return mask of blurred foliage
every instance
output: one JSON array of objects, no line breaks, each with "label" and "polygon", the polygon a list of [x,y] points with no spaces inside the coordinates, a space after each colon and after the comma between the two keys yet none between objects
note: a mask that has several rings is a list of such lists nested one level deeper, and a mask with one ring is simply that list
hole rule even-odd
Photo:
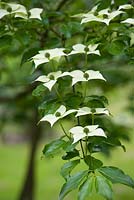
[{"label": "blurred foliage", "polygon": [[[1,112],[1,118],[5,121],[14,120],[22,122],[22,120],[30,120],[30,112],[37,107],[43,98],[42,106],[39,107],[42,116],[44,114],[43,107],[47,101],[51,98],[49,95],[48,90],[44,89],[39,86],[33,93],[34,97],[30,96],[35,86],[32,81],[42,73],[46,73],[50,72],[50,64],[44,65],[43,64],[35,71],[33,71],[33,64],[27,62],[31,57],[37,53],[39,49],[45,49],[64,46],[69,49],[72,44],[82,41],[86,44],[102,41],[99,47],[102,56],[100,57],[93,55],[89,56],[88,69],[93,68],[96,70],[100,70],[108,81],[108,84],[99,84],[96,82],[93,86],[97,88],[101,95],[103,90],[105,94],[120,85],[133,84],[134,78],[133,58],[134,46],[134,30],[133,26],[128,28],[122,24],[118,25],[118,17],[107,27],[102,24],[91,23],[90,26],[85,25],[82,27],[77,19],[71,18],[70,16],[77,13],[87,11],[97,4],[99,2],[99,9],[103,9],[109,6],[113,7],[112,1],[95,0],[97,1],[89,0],[91,1],[82,0],[77,2],[69,0],[67,1],[48,1],[26,0],[22,1],[20,0],[15,2],[25,5],[27,9],[35,7],[43,8],[44,10],[42,14],[42,20],[31,20],[27,21],[20,18],[11,18],[9,15],[1,19],[0,28],[0,54],[1,58],[0,65],[0,102],[2,103]],[[62,61],[62,68],[60,65],[59,69],[64,71],[68,68],[73,69],[77,64],[77,68],[81,69],[83,60],[79,61],[78,62],[77,55],[74,59],[73,55],[70,59],[74,66],[66,65],[63,59]],[[133,1],[127,1],[121,0],[115,2],[114,6],[117,7],[121,4],[132,3],[133,5]],[[70,98],[68,93],[65,102],[70,106],[75,101],[72,99],[70,104]],[[130,10],[127,11],[127,17],[133,17],[133,12]],[[79,105],[81,101],[80,94],[73,98],[77,99]],[[111,125],[107,125],[113,129],[114,126],[119,130],[117,124]],[[133,102],[127,108],[132,112]],[[133,93],[129,96],[130,102],[133,101]],[[67,91],[69,81],[64,87],[64,91]],[[125,130],[127,136],[128,129],[127,127]],[[83,54],[78,56],[79,57],[83,58]],[[3,1],[8,3],[13,1]],[[54,65],[58,67],[58,62]],[[60,89],[60,83],[59,85],[59,91]],[[124,136],[123,138],[129,138]]]}]

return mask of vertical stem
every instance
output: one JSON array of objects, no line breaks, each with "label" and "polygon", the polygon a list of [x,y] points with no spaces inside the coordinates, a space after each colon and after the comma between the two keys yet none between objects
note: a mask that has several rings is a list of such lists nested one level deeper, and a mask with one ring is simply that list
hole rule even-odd
[{"label": "vertical stem", "polygon": [[84,101],[86,97],[87,89],[88,81],[86,81],[84,91]]},{"label": "vertical stem", "polygon": [[88,55],[86,51],[85,56],[85,67],[87,67]]},{"label": "vertical stem", "polygon": [[58,91],[56,86],[54,86],[55,91],[60,100],[62,101],[62,98]]},{"label": "vertical stem", "polygon": [[[83,147],[82,140],[80,140],[80,144],[83,156],[84,159],[85,157],[84,148]],[[80,118],[78,116],[77,119],[78,125],[80,125]]]},{"label": "vertical stem", "polygon": [[64,133],[70,141],[70,139],[71,139],[66,132],[62,124],[60,122],[60,126]]},{"label": "vertical stem", "polygon": [[84,148],[83,147],[82,140],[80,140],[80,144],[83,156],[84,159],[85,157]]},{"label": "vertical stem", "polygon": [[94,114],[92,112],[92,125],[94,125],[94,119],[95,121],[94,117]]}]

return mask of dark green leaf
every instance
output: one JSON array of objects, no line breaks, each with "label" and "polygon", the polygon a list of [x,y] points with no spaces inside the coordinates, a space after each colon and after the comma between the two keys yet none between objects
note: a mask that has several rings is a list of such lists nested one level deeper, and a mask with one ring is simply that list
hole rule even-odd
[{"label": "dark green leaf", "polygon": [[47,157],[52,157],[60,151],[64,146],[65,144],[66,146],[66,142],[65,141],[61,139],[56,139],[58,140],[55,140],[50,143],[46,145],[45,146],[43,150],[43,154]]},{"label": "dark green leaf", "polygon": [[81,171],[70,177],[66,183],[62,186],[59,198],[59,200],[63,200],[66,195],[73,190],[77,188],[85,177],[86,177],[88,173],[87,169],[86,171]]},{"label": "dark green leaf", "polygon": [[64,164],[61,169],[61,174],[65,179],[66,181],[69,176],[71,172],[76,166],[79,162],[80,164],[80,159],[78,159],[76,160],[70,161]]},{"label": "dark green leaf", "polygon": [[76,149],[73,150],[65,153],[67,154],[63,156],[62,157],[63,160],[68,160],[73,158],[79,156],[79,151]]},{"label": "dark green leaf", "polygon": [[124,152],[126,152],[126,149],[124,145],[122,145],[120,141],[116,138],[107,138],[107,139],[103,141],[105,143],[112,146],[118,146],[123,148]]},{"label": "dark green leaf", "polygon": [[70,93],[71,94],[67,94],[64,100],[66,104],[66,106],[71,107],[69,108],[74,108],[74,109],[79,107],[83,100],[83,98],[81,94],[81,93],[74,94]]},{"label": "dark green leaf", "polygon": [[93,190],[94,177],[92,176],[90,177],[81,185],[79,189],[78,200],[86,200],[88,196],[90,196]]},{"label": "dark green leaf", "polygon": [[31,59],[31,57],[38,53],[38,50],[40,50],[36,48],[32,48],[27,50],[26,50],[23,55],[21,61],[21,65],[22,65],[30,59]]},{"label": "dark green leaf", "polygon": [[66,141],[66,146],[64,148],[65,151],[68,152],[73,151],[77,145],[77,143],[72,144],[73,140],[74,139],[71,140],[67,142]]},{"label": "dark green leaf", "polygon": [[98,10],[102,10],[108,8],[111,4],[111,0],[100,0],[99,3],[100,1],[98,8]]},{"label": "dark green leaf", "polygon": [[120,183],[128,186],[134,188],[134,181],[131,177],[127,175],[121,170],[116,167],[109,166],[105,166],[103,167],[102,167],[99,169],[98,170],[100,173],[111,181],[113,182],[111,183]]},{"label": "dark green leaf", "polygon": [[1,48],[2,46],[11,45],[12,40],[12,36],[10,35],[4,35],[0,37],[0,44]]},{"label": "dark green leaf", "polygon": [[32,95],[36,97],[38,97],[43,96],[46,90],[45,86],[41,85],[40,85],[36,87],[37,88],[33,90]]},{"label": "dark green leaf", "polygon": [[112,188],[108,180],[105,178],[101,176],[96,176],[95,183],[97,193],[101,195],[107,199],[108,200],[112,200],[113,198],[113,193]]},{"label": "dark green leaf", "polygon": [[123,53],[124,49],[125,46],[123,42],[119,41],[115,41],[113,42],[109,44],[108,43],[107,49],[110,54],[115,55],[119,55]]},{"label": "dark green leaf", "polygon": [[87,165],[88,165],[90,170],[94,170],[101,167],[103,164],[101,161],[89,155],[87,156],[86,156],[84,160]]}]

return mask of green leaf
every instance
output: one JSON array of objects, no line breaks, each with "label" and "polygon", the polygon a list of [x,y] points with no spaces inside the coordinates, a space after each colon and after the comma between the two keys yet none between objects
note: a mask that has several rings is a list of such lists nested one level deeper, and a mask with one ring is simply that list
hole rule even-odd
[{"label": "green leaf", "polygon": [[123,171],[116,167],[108,166],[103,166],[105,167],[100,167],[102,168],[98,169],[99,172],[113,183],[120,183],[128,186],[134,188],[134,181],[130,176],[126,175]]},{"label": "green leaf", "polygon": [[36,97],[38,97],[43,96],[45,91],[46,91],[46,88],[42,85],[40,85],[36,87],[37,88],[33,90],[32,95]]},{"label": "green leaf", "polygon": [[74,109],[77,108],[75,109],[79,108],[79,107],[83,100],[83,98],[81,94],[81,93],[74,94],[70,93],[71,94],[67,94],[64,100],[66,104],[66,106],[67,106]]},{"label": "green leaf", "polygon": [[76,166],[76,165],[80,163],[80,159],[78,159],[76,160],[70,161],[64,164],[61,169],[61,173],[60,171],[61,175],[66,179],[64,180],[67,180],[71,172]]},{"label": "green leaf", "polygon": [[2,46],[11,45],[12,40],[12,36],[10,35],[4,35],[0,37],[0,44],[1,48]]},{"label": "green leaf", "polygon": [[97,193],[101,195],[107,199],[108,200],[112,200],[113,198],[113,193],[112,188],[108,180],[105,178],[101,176],[96,176],[95,183]]},{"label": "green leaf", "polygon": [[116,138],[107,138],[107,139],[103,141],[103,143],[113,146],[117,146],[121,147],[124,151],[125,153],[126,151],[126,149],[124,145],[122,145],[120,141]]},{"label": "green leaf", "polygon": [[119,55],[123,53],[124,49],[125,46],[123,42],[119,41],[115,41],[113,42],[109,44],[108,44],[107,48],[108,52],[112,55]]},{"label": "green leaf", "polygon": [[66,195],[70,192],[78,187],[83,180],[88,174],[88,173],[87,169],[86,171],[81,171],[70,177],[66,183],[62,186],[59,198],[59,200],[63,200]]},{"label": "green leaf", "polygon": [[53,100],[52,96],[50,100],[49,99],[45,101],[39,106],[39,110],[43,111],[43,113],[42,111],[43,115],[52,114],[56,111],[61,104],[60,104],[55,97]]},{"label": "green leaf", "polygon": [[36,48],[33,48],[26,50],[23,55],[21,61],[21,66],[30,59],[31,59],[31,57],[38,53],[38,50],[40,49]]},{"label": "green leaf", "polygon": [[79,156],[79,151],[76,149],[73,150],[68,152],[65,152],[67,153],[63,156],[62,157],[63,160],[68,160],[73,158]]},{"label": "green leaf", "polygon": [[80,186],[78,196],[78,200],[86,200],[88,196],[90,196],[93,190],[94,177],[92,176],[90,177]]},{"label": "green leaf", "polygon": [[90,170],[94,170],[101,167],[103,164],[101,161],[89,155],[85,157],[84,160],[87,165],[88,165]]},{"label": "green leaf", "polygon": [[102,10],[108,8],[111,4],[111,0],[106,0],[108,1],[102,0],[100,0],[99,3],[98,10]]},{"label": "green leaf", "polygon": [[52,157],[60,151],[64,146],[65,144],[66,146],[66,142],[65,141],[61,139],[56,139],[58,140],[55,140],[50,143],[46,145],[45,146],[42,152],[43,152],[43,154],[47,157]]}]

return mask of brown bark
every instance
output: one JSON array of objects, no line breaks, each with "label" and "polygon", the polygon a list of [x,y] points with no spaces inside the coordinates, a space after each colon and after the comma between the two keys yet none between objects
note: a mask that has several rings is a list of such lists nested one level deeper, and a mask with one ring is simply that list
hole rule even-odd
[{"label": "brown bark", "polygon": [[38,117],[38,113],[36,110],[33,114],[33,121],[31,125],[30,140],[30,152],[28,164],[26,173],[25,178],[23,185],[22,190],[18,199],[21,200],[34,200],[34,196],[35,180],[35,158],[38,145],[39,139],[40,141],[41,133],[41,127],[39,124],[37,127]]}]

